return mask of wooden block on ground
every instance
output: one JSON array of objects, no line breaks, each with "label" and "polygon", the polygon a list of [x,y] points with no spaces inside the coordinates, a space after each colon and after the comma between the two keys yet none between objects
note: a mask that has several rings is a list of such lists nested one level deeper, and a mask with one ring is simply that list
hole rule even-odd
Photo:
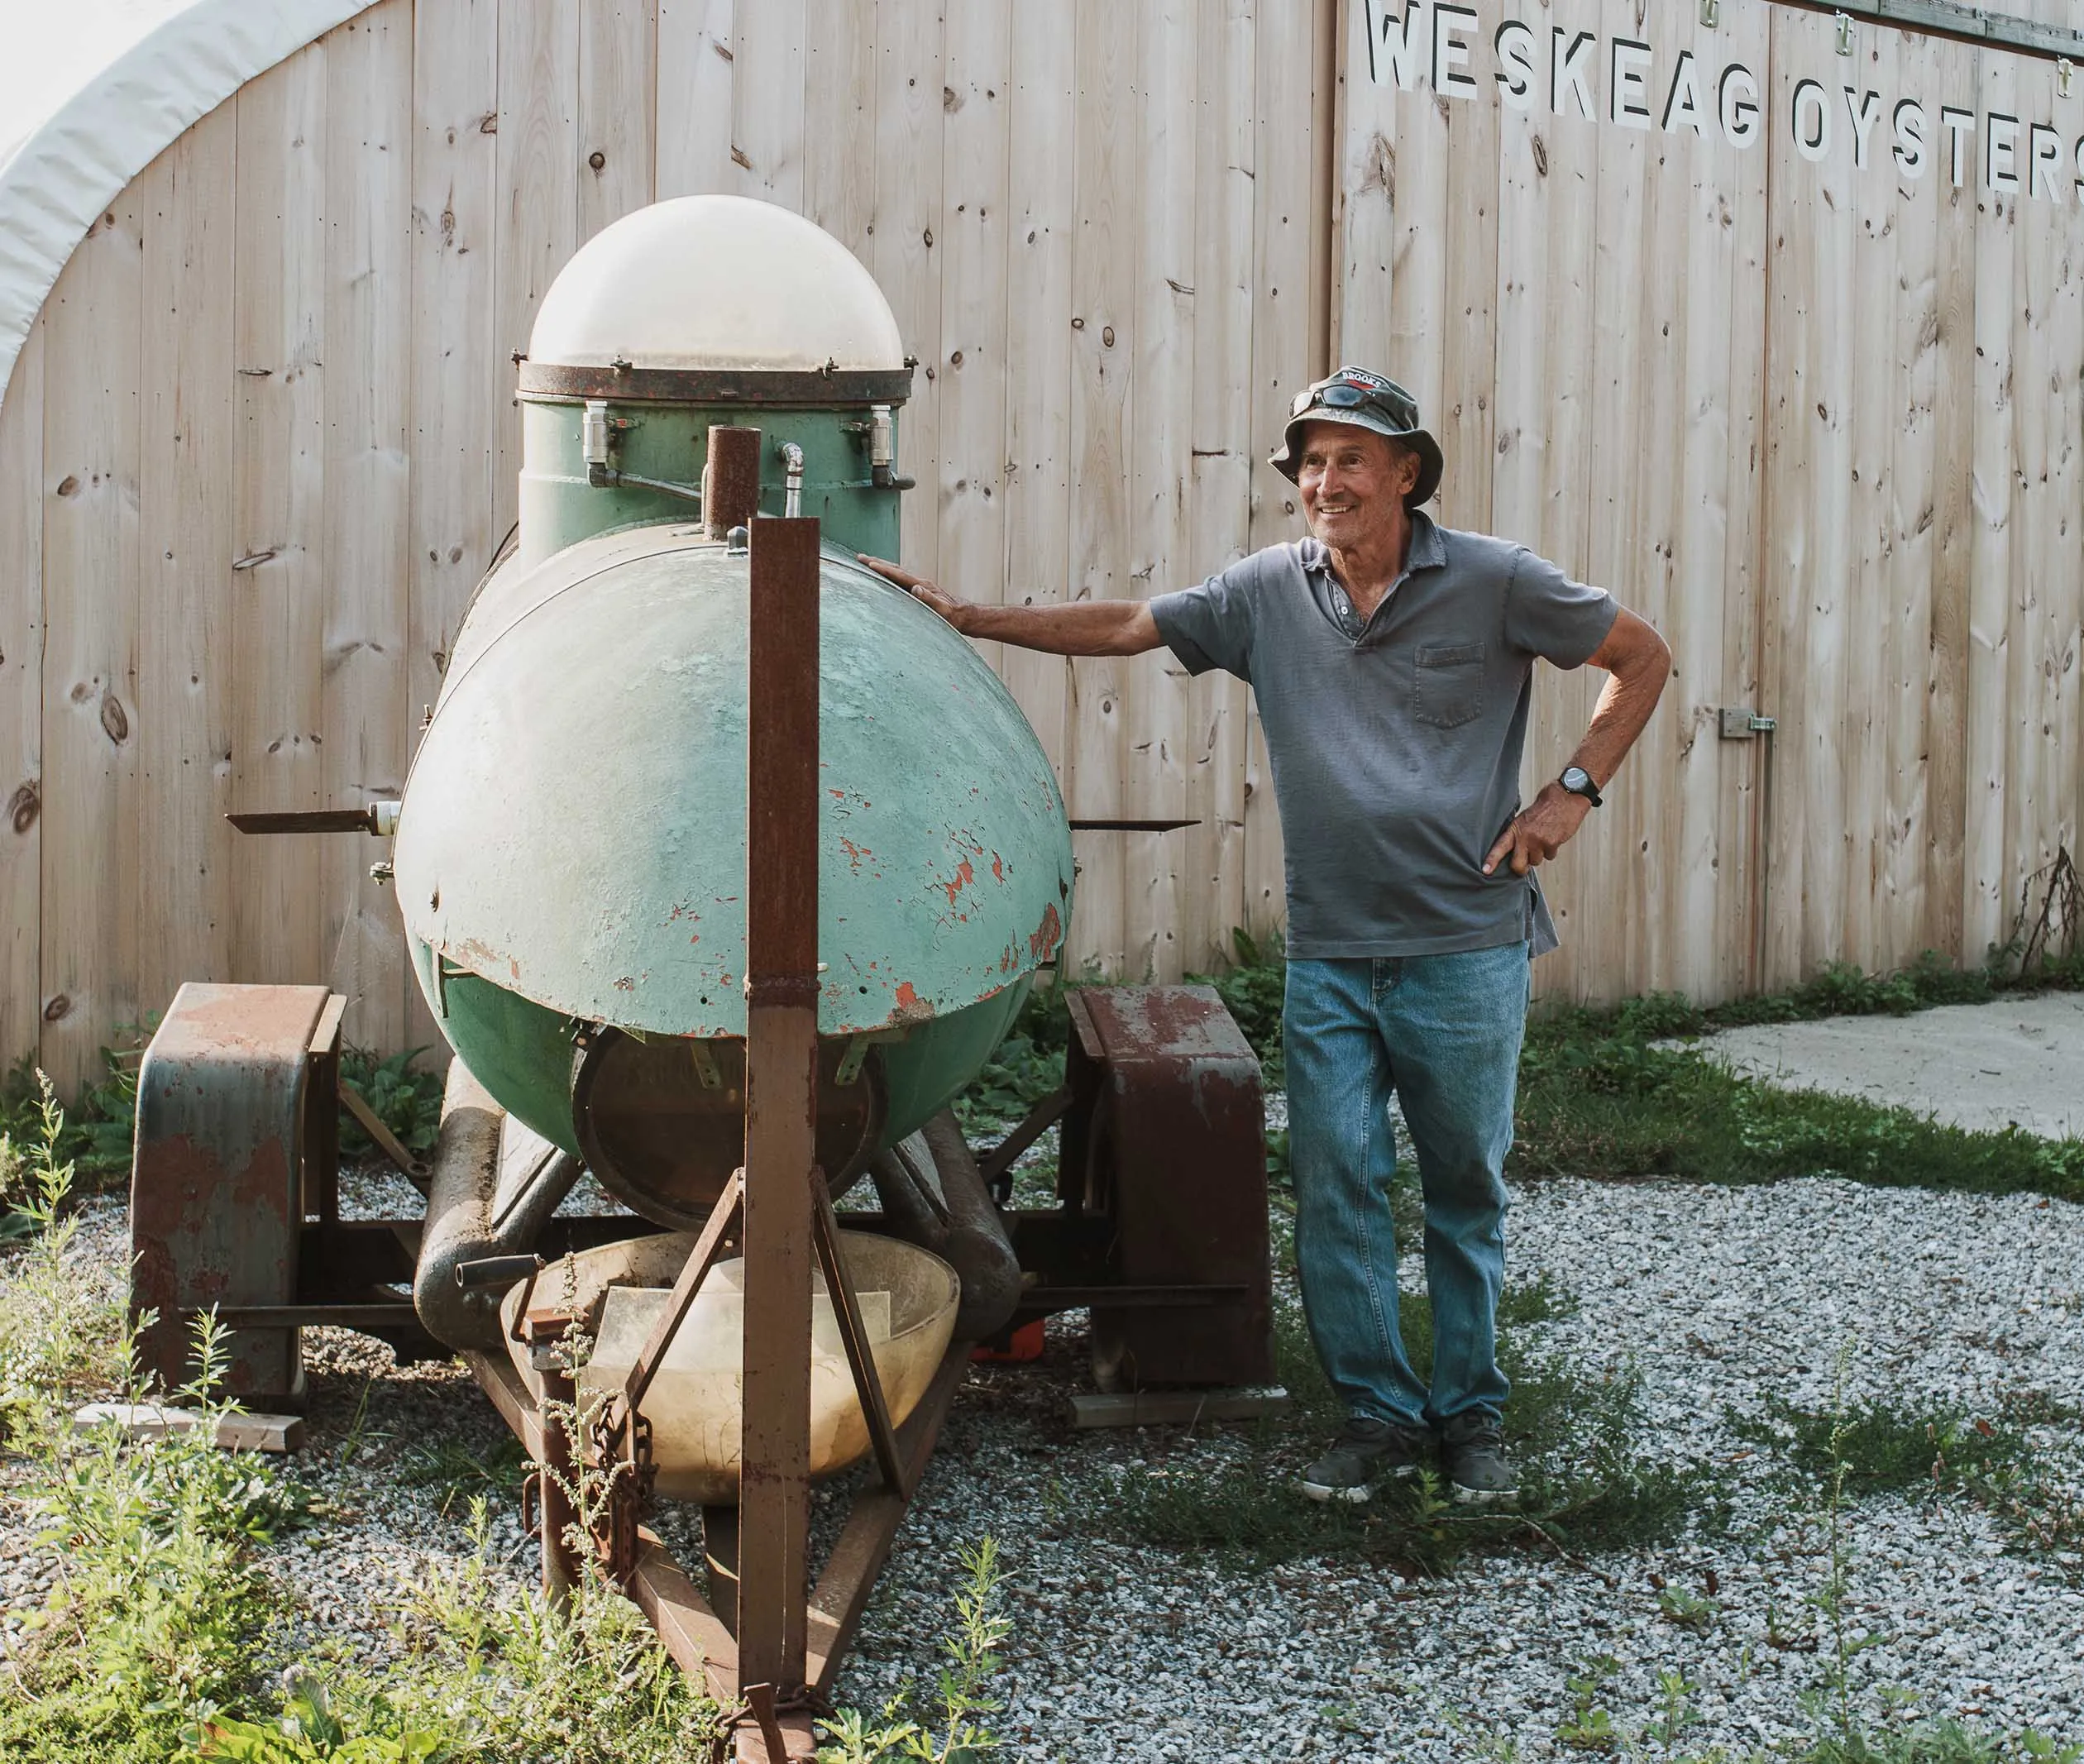
[{"label": "wooden block on ground", "polygon": [[1074,1430],[1154,1425],[1193,1425],[1203,1422],[1240,1420],[1286,1413],[1291,1401],[1283,1386],[1258,1386],[1238,1388],[1078,1395],[1071,1398],[1072,1421]]},{"label": "wooden block on ground", "polygon": [[[134,1439],[152,1439],[194,1428],[206,1418],[197,1412],[155,1404],[93,1403],[76,1411],[74,1424],[84,1431],[113,1420]],[[288,1453],[299,1449],[304,1442],[304,1418],[294,1415],[236,1413],[218,1417],[215,1444],[226,1450]]]}]

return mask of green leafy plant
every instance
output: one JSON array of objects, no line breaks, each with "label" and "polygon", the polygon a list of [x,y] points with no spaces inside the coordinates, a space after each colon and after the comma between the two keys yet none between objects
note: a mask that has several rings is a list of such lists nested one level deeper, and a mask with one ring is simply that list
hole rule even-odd
[{"label": "green leafy plant", "polygon": [[81,1171],[97,1177],[127,1174],[132,1164],[139,1073],[153,1025],[120,1025],[116,1044],[100,1048],[103,1076],[84,1090],[78,1112],[86,1143],[77,1160]]},{"label": "green leafy plant", "polygon": [[565,1603],[555,1604],[534,1586],[516,1588],[494,1568],[489,1506],[482,1495],[472,1498],[467,1524],[475,1548],[462,1564],[408,1577],[402,1585],[395,1657],[380,1680],[347,1680],[333,1700],[355,1711],[354,1726],[398,1736],[408,1732],[442,1733],[457,1764],[490,1764],[523,1757],[543,1764],[673,1764],[706,1756],[719,1730],[717,1706],[674,1663],[636,1608],[593,1571],[585,1572]]},{"label": "green leafy plant", "polygon": [[47,1079],[36,1073],[38,1099],[33,1111],[17,1111],[10,1132],[0,1137],[0,1178],[25,1245],[12,1254],[0,1298],[0,1437],[25,1452],[83,1390],[110,1389],[121,1382],[126,1369],[123,1307],[119,1294],[100,1285],[72,1254],[79,1221],[68,1208],[75,1169],[63,1150],[69,1138],[64,1115]]},{"label": "green leafy plant", "polygon": [[72,1251],[79,1218],[66,1209],[74,1174],[65,1118],[47,1083],[41,1081],[31,1139],[11,1150],[26,1168],[32,1241],[13,1253],[0,1278],[0,1397],[9,1448],[22,1462],[17,1493],[54,1557],[58,1579],[43,1607],[29,1613],[12,1662],[23,1697],[0,1700],[0,1755],[26,1759],[159,1759],[167,1756],[181,1712],[199,1701],[244,1689],[266,1620],[270,1590],[254,1564],[254,1549],[299,1521],[306,1505],[300,1490],[276,1470],[216,1448],[217,1424],[234,1408],[216,1394],[225,1362],[225,1334],[208,1314],[196,1322],[197,1377],[170,1399],[199,1415],[194,1427],[133,1441],[114,1418],[84,1429],[74,1419],[79,1398],[116,1389],[136,1404],[149,1398],[134,1370],[131,1330],[116,1294],[99,1291]]},{"label": "green leafy plant", "polygon": [[[413,1068],[413,1061],[428,1050],[424,1046],[402,1050],[380,1059],[368,1049],[351,1046],[342,1050],[340,1083],[362,1099],[406,1150],[418,1154],[433,1150],[438,1135],[443,1079],[437,1073]],[[340,1147],[344,1156],[360,1157],[372,1154],[378,1149],[358,1121],[343,1107],[340,1117]]]},{"label": "green leafy plant", "polygon": [[1589,1661],[1565,1679],[1565,1689],[1571,1699],[1570,1708],[1557,1728],[1557,1742],[1573,1750],[1602,1753],[1615,1752],[1623,1738],[1604,1701],[1604,1692],[1618,1668],[1618,1661],[1608,1655]]},{"label": "green leafy plant", "polygon": [[447,1735],[438,1729],[417,1727],[394,1733],[365,1733],[352,1736],[334,1713],[323,1681],[306,1672],[289,1674],[291,1690],[280,1715],[271,1723],[242,1722],[206,1709],[182,1734],[182,1749],[175,1754],[172,1764],[198,1764],[203,1760],[236,1761],[236,1764],[444,1764],[453,1754]]},{"label": "green leafy plant", "polygon": [[956,1627],[943,1641],[944,1661],[939,1676],[937,1709],[930,1714],[909,1708],[909,1690],[899,1692],[872,1722],[856,1711],[843,1711],[820,1725],[825,1741],[815,1754],[819,1764],[878,1764],[886,1760],[921,1761],[921,1764],[972,1764],[1001,1745],[976,1718],[997,1713],[1002,1705],[989,1695],[988,1685],[1003,1663],[998,1651],[1011,1633],[1011,1621],[993,1610],[1001,1575],[995,1540],[987,1536],[977,1546],[960,1551],[966,1580],[955,1594]]},{"label": "green leafy plant", "polygon": [[1240,927],[1231,931],[1235,964],[1222,973],[1188,975],[1189,981],[1214,987],[1261,1061],[1267,1088],[1283,1089],[1285,1082],[1282,1032],[1286,962],[1284,951],[1278,946],[1264,947]]},{"label": "green leafy plant", "polygon": [[[133,1441],[114,1420],[81,1432],[61,1408],[45,1413],[29,1430],[38,1467],[29,1503],[41,1522],[41,1542],[58,1552],[59,1580],[44,1609],[31,1614],[25,1671],[39,1698],[41,1721],[17,1728],[16,1711],[0,1712],[0,1752],[19,1742],[22,1757],[164,1755],[179,1714],[199,1702],[239,1694],[246,1687],[269,1612],[269,1590],[253,1559],[253,1546],[271,1541],[303,1515],[303,1495],[280,1474],[216,1447],[217,1424],[235,1408],[214,1395],[226,1360],[223,1333],[208,1314],[197,1321],[198,1377],[174,1398],[200,1417],[193,1427]],[[132,1401],[146,1395],[132,1381]]]},{"label": "green leafy plant", "polygon": [[[127,1028],[118,1032],[117,1045],[100,1049],[104,1075],[85,1087],[72,1110],[59,1110],[59,1134],[52,1154],[78,1178],[102,1178],[128,1173],[131,1165],[138,1068],[147,1036],[142,1030]],[[34,1235],[36,1226],[17,1211],[30,1194],[34,1166],[24,1163],[15,1150],[37,1142],[42,1132],[46,1107],[56,1107],[55,1092],[30,1054],[24,1054],[0,1078],[0,1242]]]},{"label": "green leafy plant", "polygon": [[1659,1709],[1650,1735],[1663,1749],[1668,1758],[1684,1730],[1697,1723],[1699,1718],[1693,1700],[1700,1687],[1687,1679],[1682,1671],[1666,1669],[1659,1673]]},{"label": "green leafy plant", "polygon": [[1844,1522],[1849,1477],[1853,1467],[1846,1454],[1851,1435],[1851,1414],[1844,1396],[1846,1378],[1856,1344],[1849,1338],[1841,1350],[1835,1369],[1832,1427],[1828,1441],[1829,1461],[1825,1484],[1824,1523],[1828,1566],[1825,1578],[1810,1600],[1824,1618],[1832,1645],[1827,1655],[1823,1690],[1841,1742],[1851,1744],[1859,1733],[1852,1704],[1851,1666],[1857,1654],[1879,1645],[1882,1638],[1868,1631],[1855,1629],[1849,1618],[1849,1570],[1852,1549]]},{"label": "green leafy plant", "polygon": [[1666,1585],[1659,1590],[1658,1604],[1660,1615],[1678,1627],[1704,1633],[1713,1627],[1720,1609],[1715,1599],[1675,1585]]}]

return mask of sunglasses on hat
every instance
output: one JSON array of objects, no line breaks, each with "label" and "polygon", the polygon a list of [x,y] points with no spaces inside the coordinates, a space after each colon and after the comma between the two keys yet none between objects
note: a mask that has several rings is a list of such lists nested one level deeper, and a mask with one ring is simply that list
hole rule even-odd
[{"label": "sunglasses on hat", "polygon": [[1417,427],[1415,401],[1393,382],[1370,375],[1364,380],[1357,373],[1335,377],[1298,392],[1292,405],[1291,420],[1317,407],[1341,409],[1370,408],[1379,411],[1403,430]]}]

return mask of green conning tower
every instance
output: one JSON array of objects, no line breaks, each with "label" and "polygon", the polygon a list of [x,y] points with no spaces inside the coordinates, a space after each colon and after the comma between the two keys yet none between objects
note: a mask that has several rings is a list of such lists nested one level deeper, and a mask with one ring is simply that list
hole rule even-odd
[{"label": "green conning tower", "polygon": [[524,439],[518,538],[480,588],[459,632],[398,814],[394,872],[417,974],[445,1037],[499,1103],[548,1140],[580,1154],[619,1198],[662,1224],[698,1225],[742,1152],[743,1047],[746,868],[747,552],[702,522],[700,479],[712,426],[759,429],[758,507],[819,516],[826,540],[821,581],[820,1162],[840,1183],[927,1120],[981,1068],[1064,937],[1071,908],[1073,859],[1064,808],[1049,762],[1018,707],[970,645],[929,610],[853,562],[856,551],[895,557],[898,536],[897,415],[911,380],[894,318],[872,277],[836,240],[782,208],[714,195],[657,203],[608,227],[576,254],[546,296],[519,377]]}]

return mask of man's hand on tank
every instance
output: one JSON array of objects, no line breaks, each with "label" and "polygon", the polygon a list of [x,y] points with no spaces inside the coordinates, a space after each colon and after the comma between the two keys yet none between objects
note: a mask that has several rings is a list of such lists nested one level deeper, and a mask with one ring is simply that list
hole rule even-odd
[{"label": "man's hand on tank", "polygon": [[1551,782],[1542,788],[1532,804],[1513,819],[1487,856],[1482,867],[1484,875],[1491,875],[1509,853],[1511,872],[1518,876],[1553,857],[1580,827],[1591,806],[1585,797],[1563,790],[1560,783]]},{"label": "man's hand on tank", "polygon": [[892,562],[865,554],[857,554],[858,562],[903,589],[959,630],[964,629],[963,615],[968,610],[968,604],[949,594],[930,580],[910,571]]}]

